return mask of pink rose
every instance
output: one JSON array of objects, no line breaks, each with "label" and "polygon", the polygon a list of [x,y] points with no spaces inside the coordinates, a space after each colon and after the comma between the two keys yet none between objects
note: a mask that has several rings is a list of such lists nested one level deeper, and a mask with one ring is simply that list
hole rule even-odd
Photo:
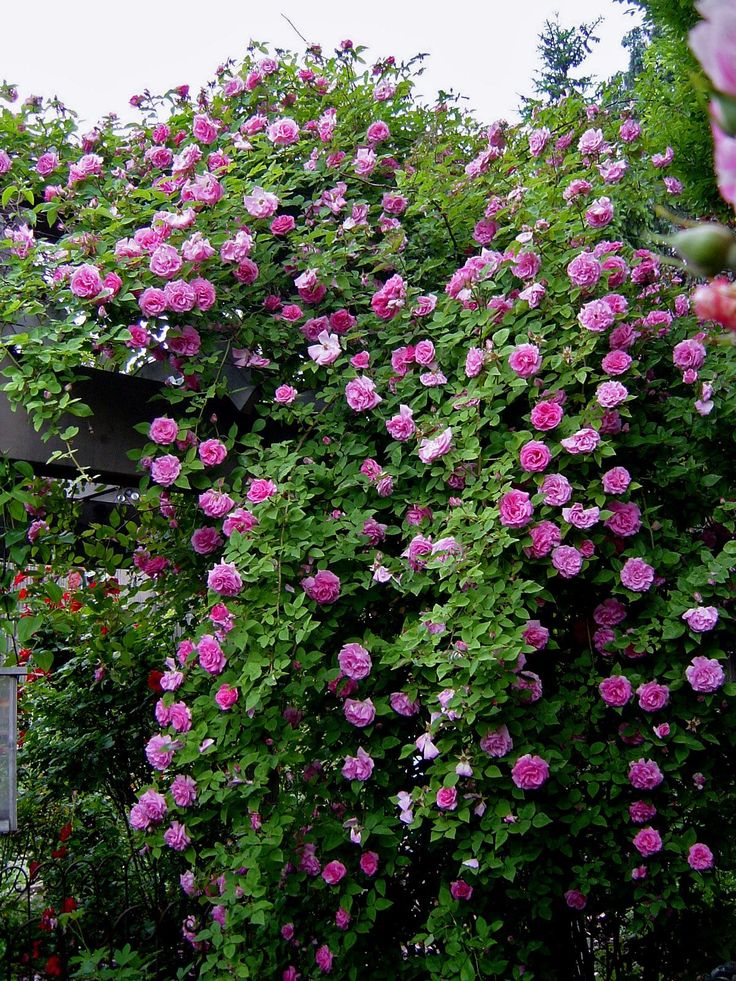
[{"label": "pink rose", "polygon": [[358,643],[350,643],[343,646],[338,655],[338,662],[342,673],[349,678],[355,680],[362,680],[370,674],[372,667],[372,661],[369,652]]},{"label": "pink rose", "polygon": [[696,843],[690,847],[687,860],[689,865],[693,870],[700,871],[704,871],[713,867],[714,863],[714,857],[710,848],[706,845],[702,843]]},{"label": "pink rose", "polygon": [[376,392],[374,382],[363,375],[358,378],[354,379],[347,383],[345,390],[346,401],[351,408],[358,412],[364,412],[374,408],[383,400]]},{"label": "pink rose", "polygon": [[238,689],[227,684],[222,684],[215,695],[215,700],[220,709],[224,711],[229,711],[238,700],[239,694]]},{"label": "pink rose", "polygon": [[183,280],[175,280],[166,284],[164,288],[164,294],[168,310],[179,313],[191,311],[196,303],[197,295],[192,286]]},{"label": "pink rose", "polygon": [[173,821],[171,825],[164,834],[163,838],[165,843],[171,848],[176,851],[185,851],[191,842],[191,840],[187,833],[184,825],[177,821]]},{"label": "pink rose", "polygon": [[528,378],[538,373],[542,365],[542,359],[538,348],[536,345],[524,343],[517,346],[508,358],[508,363],[511,368],[519,377]]},{"label": "pink rose", "polygon": [[593,526],[598,522],[600,511],[598,507],[593,507],[586,509],[579,503],[575,503],[569,508],[563,508],[562,513],[564,520],[580,530],[585,530]]},{"label": "pink rose", "polygon": [[371,699],[367,699],[362,701],[348,698],[344,704],[344,714],[346,719],[350,724],[360,728],[368,727],[375,720],[375,708]]},{"label": "pink rose", "polygon": [[191,537],[191,544],[194,551],[198,554],[205,555],[210,554],[220,548],[223,544],[223,540],[216,529],[209,527],[203,527],[195,530]]},{"label": "pink rose", "polygon": [[173,246],[162,244],[155,249],[150,258],[149,267],[152,273],[166,279],[172,279],[178,274],[182,267],[183,261],[177,250]]},{"label": "pink rose", "polygon": [[162,314],[167,308],[167,301],[165,291],[160,289],[151,287],[143,291],[138,301],[142,313],[147,317],[153,317]]},{"label": "pink rose", "polygon": [[149,438],[154,442],[160,445],[166,445],[175,442],[178,436],[178,424],[173,420],[166,417],[157,417],[151,424],[149,431]]},{"label": "pink rose", "polygon": [[561,440],[561,445],[570,453],[575,455],[582,454],[592,453],[600,443],[600,436],[596,431],[590,428],[585,428],[578,431],[570,437]]},{"label": "pink rose", "polygon": [[288,117],[284,117],[269,125],[266,132],[269,140],[276,146],[287,146],[295,143],[299,141],[299,128],[296,122]]},{"label": "pink rose", "polygon": [[276,389],[274,396],[274,400],[281,405],[290,405],[296,398],[298,393],[295,388],[287,384],[283,384]]},{"label": "pink rose", "polygon": [[529,524],[533,516],[533,507],[528,493],[513,488],[502,497],[499,507],[499,520],[503,526],[513,528],[521,528]]},{"label": "pink rose", "polygon": [[98,269],[94,266],[90,264],[84,264],[76,269],[72,275],[70,281],[70,288],[73,294],[78,297],[84,299],[92,299],[97,296],[103,290],[103,281]]},{"label": "pink rose", "polygon": [[428,366],[432,364],[435,359],[435,351],[434,344],[428,340],[422,340],[417,343],[415,347],[415,362],[423,366]]},{"label": "pink rose", "polygon": [[389,699],[391,707],[396,713],[406,717],[410,717],[418,713],[420,708],[418,701],[412,701],[406,693],[402,692],[391,692]]},{"label": "pink rose", "polygon": [[569,908],[581,911],[587,906],[587,897],[581,892],[577,890],[569,890],[564,893],[564,898],[566,903]]},{"label": "pink rose", "polygon": [[696,633],[703,633],[712,630],[715,626],[718,620],[718,610],[714,607],[700,607],[689,609],[682,614],[682,619],[686,621],[690,630]]},{"label": "pink rose", "polygon": [[379,863],[379,857],[377,853],[370,851],[362,853],[359,864],[361,869],[366,876],[373,876],[377,871]]},{"label": "pink rose", "polygon": [[654,681],[639,685],[637,692],[639,700],[639,705],[642,710],[649,712],[657,711],[666,706],[669,701],[669,688]]},{"label": "pink rose", "polygon": [[650,827],[641,829],[633,839],[633,843],[635,847],[643,857],[648,857],[661,851],[663,843],[660,834],[654,829]]},{"label": "pink rose", "polygon": [[542,441],[532,440],[522,446],[520,452],[520,465],[524,471],[534,473],[540,472],[545,470],[551,461],[551,453],[548,447]]},{"label": "pink rose", "polygon": [[609,224],[613,219],[614,209],[611,200],[607,197],[602,197],[592,202],[585,214],[585,220],[589,227],[594,228],[602,228]]},{"label": "pink rose", "polygon": [[437,791],[436,798],[436,806],[442,810],[455,810],[457,806],[457,789],[454,787],[442,787]]},{"label": "pink rose", "polygon": [[374,760],[360,746],[357,757],[346,756],[344,764],[341,771],[342,776],[349,780],[367,781],[372,774],[374,767]]},{"label": "pink rose", "polygon": [[273,216],[278,208],[279,204],[279,200],[276,195],[266,191],[261,186],[255,186],[251,194],[244,196],[244,206],[249,215],[258,218],[267,218]]},{"label": "pink rose", "polygon": [[209,490],[199,495],[198,504],[200,508],[207,517],[219,518],[222,517],[233,509],[235,503],[229,495],[223,492],[215,490]]},{"label": "pink rose", "polygon": [[301,585],[304,590],[310,598],[321,604],[332,604],[339,598],[341,586],[340,579],[334,574],[328,570],[320,570],[313,576],[303,579]]},{"label": "pink rose", "polygon": [[554,548],[560,545],[561,539],[561,533],[559,528],[552,522],[545,520],[530,529],[529,533],[532,540],[532,546],[525,549],[525,553],[533,558],[542,558],[549,554]]},{"label": "pink rose", "polygon": [[603,700],[609,705],[613,707],[620,708],[627,704],[632,697],[633,692],[631,682],[623,675],[614,675],[603,680],[599,685],[599,691]]},{"label": "pink rose", "polygon": [[289,215],[279,215],[274,218],[269,227],[272,234],[276,236],[284,236],[289,234],[296,226],[295,219]]},{"label": "pink rose", "polygon": [[698,369],[702,367],[704,363],[706,355],[706,349],[700,341],[693,339],[686,339],[677,344],[673,350],[673,361],[674,365],[682,370],[691,369]]},{"label": "pink rose", "polygon": [[216,675],[222,673],[227,663],[227,659],[225,657],[218,641],[211,635],[206,635],[202,636],[197,645],[198,658],[200,666],[208,673]]},{"label": "pink rose", "polygon": [[145,752],[149,763],[153,768],[161,771],[166,769],[172,761],[175,752],[180,744],[174,741],[171,736],[165,735],[154,735],[149,740],[146,746]]},{"label": "pink rose", "polygon": [[215,565],[208,575],[208,588],[220,595],[227,596],[233,596],[238,594],[242,588],[242,580],[233,563],[220,563]]},{"label": "pink rose", "polygon": [[549,764],[539,756],[527,754],[519,758],[514,765],[511,772],[512,780],[517,787],[523,790],[533,790],[538,789],[549,779]]},{"label": "pink rose", "polygon": [[346,874],[347,870],[343,864],[337,860],[333,860],[323,867],[322,873],[322,877],[328,885],[335,885],[339,883]]},{"label": "pink rose", "polygon": [[426,464],[432,463],[450,451],[453,445],[451,428],[447,428],[438,436],[432,439],[426,438],[422,439],[419,444],[418,453],[420,460]]},{"label": "pink rose", "polygon": [[378,292],[374,294],[371,300],[371,306],[375,315],[381,320],[390,320],[397,315],[405,303],[406,295],[406,285],[403,279],[398,275],[394,275],[384,284]]},{"label": "pink rose", "polygon": [[641,790],[652,790],[661,784],[664,778],[658,766],[654,761],[641,758],[637,761],[631,763],[629,769],[629,781],[634,788]]},{"label": "pink rose", "polygon": [[229,538],[235,531],[242,534],[249,532],[259,523],[259,519],[250,512],[241,508],[237,508],[230,512],[228,516],[223,523],[223,533]]},{"label": "pink rose", "polygon": [[278,487],[273,481],[266,479],[256,479],[252,480],[246,496],[251,503],[258,504],[278,493]]},{"label": "pink rose", "polygon": [[615,350],[610,352],[602,359],[601,366],[602,370],[607,374],[614,376],[624,374],[632,364],[632,358],[624,351]]},{"label": "pink rose", "polygon": [[604,491],[609,494],[620,494],[625,493],[631,481],[631,477],[628,471],[623,467],[614,467],[603,475],[602,482]]},{"label": "pink rose", "polygon": [[471,900],[473,892],[473,887],[462,880],[455,880],[450,885],[450,892],[453,898],[457,900]]},{"label": "pink rose", "polygon": [[684,673],[694,692],[703,693],[713,693],[725,683],[725,674],[722,666],[716,658],[709,659],[702,656],[695,656]]},{"label": "pink rose", "polygon": [[625,401],[629,394],[627,388],[621,383],[617,381],[607,381],[600,384],[596,391],[596,400],[599,405],[605,408],[613,408]]},{"label": "pink rose", "polygon": [[486,733],[480,740],[480,748],[491,757],[499,758],[508,754],[513,748],[513,741],[505,724]]},{"label": "pink rose", "polygon": [[620,572],[620,580],[625,587],[636,592],[646,592],[651,586],[654,579],[654,569],[641,558],[630,558],[626,562]]},{"label": "pink rose", "polygon": [[156,483],[162,486],[167,487],[173,484],[179,476],[181,469],[181,462],[174,456],[169,454],[155,459],[152,464],[150,472],[152,480]]},{"label": "pink rose", "polygon": [[571,578],[577,575],[581,571],[583,562],[583,556],[576,547],[561,545],[552,550],[552,563],[555,568],[565,578]]},{"label": "pink rose", "polygon": [[567,266],[567,274],[574,286],[588,287],[596,284],[601,274],[601,264],[592,253],[587,252],[583,252],[573,259]]},{"label": "pink rose", "polygon": [[526,643],[537,650],[543,650],[547,645],[550,634],[548,628],[542,626],[538,620],[529,620],[526,625],[522,633],[523,638]]},{"label": "pink rose", "polygon": [[396,440],[403,441],[407,440],[413,436],[416,430],[412,410],[407,406],[402,404],[397,415],[386,421],[386,428],[390,435]]},{"label": "pink rose", "polygon": [[170,788],[173,799],[177,806],[182,807],[188,807],[196,800],[197,792],[197,786],[195,780],[190,776],[178,774],[173,780]]},{"label": "pink rose", "polygon": [[629,537],[637,533],[641,526],[641,513],[637,505],[630,502],[624,503],[617,501],[612,501],[606,507],[614,513],[604,523],[606,527],[616,535],[622,537]]},{"label": "pink rose", "polygon": [[629,807],[629,814],[632,821],[637,824],[642,824],[653,819],[657,815],[657,810],[655,806],[645,801],[638,801],[633,803]]},{"label": "pink rose", "polygon": [[572,488],[567,478],[559,474],[550,474],[545,477],[540,490],[544,495],[544,503],[553,506],[561,506],[567,503],[572,495]]},{"label": "pink rose", "polygon": [[467,353],[465,364],[465,373],[468,378],[478,377],[485,363],[486,352],[482,349],[478,348],[470,348]]},{"label": "pink rose", "polygon": [[317,364],[321,366],[327,366],[333,364],[337,359],[341,353],[341,349],[339,339],[336,334],[330,334],[326,331],[321,331],[317,339],[318,343],[308,347],[307,352],[310,358]]},{"label": "pink rose", "polygon": [[223,462],[227,455],[227,449],[223,443],[217,439],[208,439],[199,444],[198,449],[198,454],[200,459],[205,466],[213,466],[218,465]]},{"label": "pink rose", "polygon": [[366,134],[367,139],[370,143],[375,144],[387,140],[390,136],[390,132],[389,128],[385,122],[378,120],[369,125]]},{"label": "pink rose", "polygon": [[548,431],[556,428],[562,419],[564,413],[562,408],[557,402],[551,401],[541,401],[533,407],[531,414],[531,422],[535,429],[542,431]]}]

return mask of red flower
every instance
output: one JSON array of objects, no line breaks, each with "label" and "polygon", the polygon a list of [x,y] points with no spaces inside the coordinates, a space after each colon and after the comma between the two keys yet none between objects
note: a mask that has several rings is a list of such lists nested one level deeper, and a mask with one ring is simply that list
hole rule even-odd
[{"label": "red flower", "polygon": [[77,909],[77,905],[76,900],[72,897],[66,897],[62,903],[61,911],[64,913],[69,913]]},{"label": "red flower", "polygon": [[154,669],[149,672],[147,683],[147,687],[156,693],[161,693],[163,690],[160,685],[160,681],[163,676],[163,672]]},{"label": "red flower", "polygon": [[58,955],[54,954],[48,958],[45,967],[45,971],[48,975],[56,977],[61,977],[63,973],[63,968],[62,963]]},{"label": "red flower", "polygon": [[67,841],[70,836],[72,832],[72,823],[68,821],[61,829],[59,833],[59,841],[63,842]]}]

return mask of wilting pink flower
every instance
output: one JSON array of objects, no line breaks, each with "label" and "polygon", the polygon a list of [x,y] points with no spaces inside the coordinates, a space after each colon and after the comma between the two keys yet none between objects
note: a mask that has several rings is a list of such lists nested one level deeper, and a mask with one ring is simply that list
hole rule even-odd
[{"label": "wilting pink flower", "polygon": [[349,780],[365,781],[369,779],[374,769],[374,760],[359,746],[357,757],[346,756],[344,764],[341,771],[343,777]]}]

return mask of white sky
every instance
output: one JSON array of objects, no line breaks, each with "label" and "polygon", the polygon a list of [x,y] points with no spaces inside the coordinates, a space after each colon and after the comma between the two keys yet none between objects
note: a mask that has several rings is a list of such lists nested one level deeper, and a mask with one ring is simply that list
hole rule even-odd
[{"label": "white sky", "polygon": [[619,41],[640,19],[626,14],[624,5],[606,0],[376,0],[193,0],[31,0],[33,26],[29,29],[29,6],[21,3],[3,3],[3,41],[0,75],[19,86],[21,97],[57,95],[90,124],[109,111],[131,120],[139,117],[127,104],[130,96],[147,88],[156,93],[186,82],[194,92],[211,77],[218,64],[230,57],[240,58],[250,38],[301,51],[305,45],[281,15],[289,17],[304,36],[330,50],[344,38],[369,46],[365,56],[372,60],[392,54],[401,60],[422,51],[430,54],[418,91],[432,99],[439,88],[461,92],[483,122],[511,115],[519,103],[519,94],[532,94],[530,81],[537,66],[536,40],[546,18],[558,10],[563,26],[572,26],[602,15],[606,18],[597,32],[601,40],[581,71],[603,77],[627,66],[628,58]]}]

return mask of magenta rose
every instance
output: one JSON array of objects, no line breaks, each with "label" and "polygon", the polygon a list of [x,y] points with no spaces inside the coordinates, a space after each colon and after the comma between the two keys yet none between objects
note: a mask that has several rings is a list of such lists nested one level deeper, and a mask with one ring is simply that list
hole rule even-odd
[{"label": "magenta rose", "polygon": [[551,557],[553,566],[565,578],[571,578],[579,574],[582,568],[583,561],[583,557],[579,550],[572,546],[566,546],[562,545],[553,549]]},{"label": "magenta rose", "polygon": [[654,828],[648,827],[640,830],[633,839],[633,843],[635,847],[643,857],[648,857],[661,851],[663,843],[660,834]]},{"label": "magenta rose", "polygon": [[623,675],[614,675],[603,680],[599,685],[599,691],[603,700],[610,706],[620,708],[627,704],[632,696],[632,686],[629,680]]},{"label": "magenta rose", "polygon": [[702,693],[713,693],[725,683],[725,674],[721,664],[716,658],[710,659],[702,656],[698,656],[693,658],[685,673],[688,681],[695,692]]},{"label": "magenta rose", "polygon": [[177,422],[166,417],[157,417],[151,424],[149,430],[149,438],[154,442],[160,445],[166,445],[175,442],[178,436],[178,426]]},{"label": "magenta rose", "polygon": [[223,544],[223,540],[216,529],[209,527],[203,527],[195,530],[191,537],[191,544],[193,549],[197,554],[204,555],[210,554],[218,549]]},{"label": "magenta rose", "polygon": [[608,510],[614,512],[604,523],[607,528],[619,537],[629,537],[637,533],[641,526],[641,512],[637,505],[630,502],[626,503],[614,501],[607,505]]},{"label": "magenta rose", "polygon": [[520,464],[523,470],[533,473],[545,471],[551,460],[551,453],[549,449],[542,441],[532,440],[522,446],[520,452]]},{"label": "magenta rose", "polygon": [[436,806],[442,810],[455,810],[457,806],[457,789],[454,787],[442,787],[437,791],[436,798]]},{"label": "magenta rose", "polygon": [[571,437],[561,440],[561,445],[570,453],[575,455],[592,453],[600,443],[600,437],[597,431],[590,428],[584,428],[573,434]]},{"label": "magenta rose", "polygon": [[412,417],[413,415],[412,410],[407,406],[402,404],[397,415],[386,421],[386,429],[393,438],[400,441],[406,441],[415,433],[416,427]]},{"label": "magenta rose", "polygon": [[369,652],[358,643],[350,643],[343,646],[338,655],[338,660],[341,672],[351,680],[362,680],[370,674],[372,666],[372,661]]},{"label": "magenta rose", "polygon": [[156,458],[152,463],[150,472],[152,480],[156,483],[162,486],[167,487],[173,484],[179,476],[181,469],[181,462],[174,456],[169,454],[164,456]]},{"label": "magenta rose", "polygon": [[192,805],[196,799],[197,795],[197,786],[195,781],[191,776],[178,774],[172,782],[170,789],[175,803],[180,807],[187,807]]},{"label": "magenta rose", "polygon": [[486,733],[480,740],[480,746],[482,750],[492,757],[500,758],[508,754],[513,748],[513,742],[506,724],[501,726]]},{"label": "magenta rose", "polygon": [[216,675],[222,673],[227,663],[227,661],[217,640],[211,635],[203,635],[197,645],[199,664],[207,673]]},{"label": "magenta rose", "polygon": [[304,590],[310,598],[321,604],[329,604],[335,602],[340,596],[341,583],[339,577],[328,570],[320,570],[313,576],[303,579],[301,585]]},{"label": "magenta rose", "polygon": [[553,506],[561,506],[567,503],[572,495],[572,488],[567,478],[560,474],[550,474],[545,477],[540,489],[544,496],[544,503]]},{"label": "magenta rose", "polygon": [[235,503],[229,495],[221,491],[215,490],[208,490],[199,495],[198,502],[199,507],[204,513],[208,517],[218,518],[222,517],[234,508]]},{"label": "magenta rose", "polygon": [[588,287],[594,285],[600,277],[601,273],[601,264],[592,253],[586,252],[580,254],[571,261],[567,268],[567,273],[573,285],[581,287]]},{"label": "magenta rose", "polygon": [[227,596],[233,596],[238,594],[242,588],[242,580],[234,564],[232,563],[220,563],[215,565],[208,575],[208,588],[220,595]]},{"label": "magenta rose", "polygon": [[450,885],[450,892],[453,898],[457,900],[470,900],[473,893],[473,887],[464,881],[462,880],[455,880]]},{"label": "magenta rose", "polygon": [[525,343],[517,346],[508,358],[508,363],[511,368],[519,377],[528,378],[538,373],[542,365],[542,359],[538,347],[532,344]]},{"label": "magenta rose", "polygon": [[627,560],[620,573],[620,580],[625,587],[635,592],[646,592],[651,586],[654,579],[654,569],[641,558],[631,558]]},{"label": "magenta rose", "polygon": [[147,317],[160,316],[167,308],[167,301],[165,291],[160,289],[151,287],[144,290],[138,300],[139,306],[143,314]]},{"label": "magenta rose", "polygon": [[708,632],[714,628],[718,620],[718,610],[714,607],[701,607],[689,609],[682,614],[682,619],[686,621],[691,631],[698,633]]},{"label": "magenta rose", "polygon": [[163,834],[164,842],[171,848],[176,851],[185,851],[190,844],[191,840],[186,831],[186,827],[177,821],[173,821],[171,827]]},{"label": "magenta rose", "polygon": [[523,790],[533,790],[538,789],[549,779],[549,764],[540,756],[525,754],[516,761],[511,772],[512,780],[517,787]]},{"label": "magenta rose", "polygon": [[274,396],[274,400],[280,405],[290,405],[296,398],[298,393],[296,389],[289,385],[283,384],[276,389]]},{"label": "magenta rose", "polygon": [[581,911],[587,906],[587,898],[583,893],[578,890],[569,890],[564,893],[564,898],[566,903],[569,908]]},{"label": "magenta rose", "polygon": [[499,507],[499,519],[502,525],[512,528],[523,528],[532,520],[534,510],[528,493],[513,488],[502,497]]},{"label": "magenta rose", "polygon": [[688,863],[693,870],[704,871],[713,867],[714,863],[714,857],[710,848],[706,845],[702,843],[696,843],[690,847],[688,854]]},{"label": "magenta rose", "polygon": [[375,715],[375,707],[371,699],[367,699],[362,701],[348,698],[344,704],[344,714],[347,721],[356,727],[363,728],[369,725],[374,721]]},{"label": "magenta rose", "polygon": [[383,399],[375,392],[375,386],[372,380],[364,376],[354,379],[347,383],[345,390],[346,401],[351,408],[358,412],[365,412],[377,406]]},{"label": "magenta rose", "polygon": [[662,784],[664,777],[655,761],[642,759],[631,763],[629,769],[628,777],[631,784],[634,788],[641,790],[651,790]]},{"label": "magenta rose", "polygon": [[645,711],[650,712],[658,711],[667,705],[669,701],[669,688],[654,681],[639,685],[637,692],[640,707]]},{"label": "magenta rose", "polygon": [[643,824],[653,819],[657,815],[657,810],[655,806],[645,801],[635,801],[629,807],[629,814],[632,821],[637,824]]},{"label": "magenta rose", "polygon": [[628,471],[623,467],[614,467],[603,475],[602,482],[604,491],[609,494],[622,494],[627,490],[631,481],[631,477]]},{"label": "magenta rose", "polygon": [[347,870],[343,864],[337,860],[333,860],[323,867],[322,873],[322,877],[328,885],[335,885],[339,883],[346,874]]},{"label": "magenta rose", "polygon": [[377,871],[379,863],[379,855],[371,850],[362,854],[359,863],[360,867],[364,874],[372,877]]},{"label": "magenta rose", "polygon": [[531,422],[535,429],[542,431],[548,431],[556,428],[562,419],[564,413],[561,405],[553,401],[539,401],[533,408],[531,412]]},{"label": "magenta rose", "polygon": [[92,299],[97,296],[103,290],[103,281],[98,269],[94,266],[90,264],[84,264],[76,269],[72,275],[70,281],[70,288],[73,294],[78,297],[84,299]]},{"label": "magenta rose", "polygon": [[246,496],[250,502],[256,504],[261,503],[278,492],[277,486],[273,481],[265,479],[254,479],[251,483]]},{"label": "magenta rose", "polygon": [[447,428],[438,436],[432,439],[426,438],[422,439],[419,445],[418,454],[421,461],[426,464],[432,463],[450,451],[453,447],[452,432],[452,428]]},{"label": "magenta rose", "polygon": [[199,444],[198,451],[199,458],[205,466],[212,466],[221,464],[227,455],[227,449],[223,443],[217,439],[208,439]]}]

